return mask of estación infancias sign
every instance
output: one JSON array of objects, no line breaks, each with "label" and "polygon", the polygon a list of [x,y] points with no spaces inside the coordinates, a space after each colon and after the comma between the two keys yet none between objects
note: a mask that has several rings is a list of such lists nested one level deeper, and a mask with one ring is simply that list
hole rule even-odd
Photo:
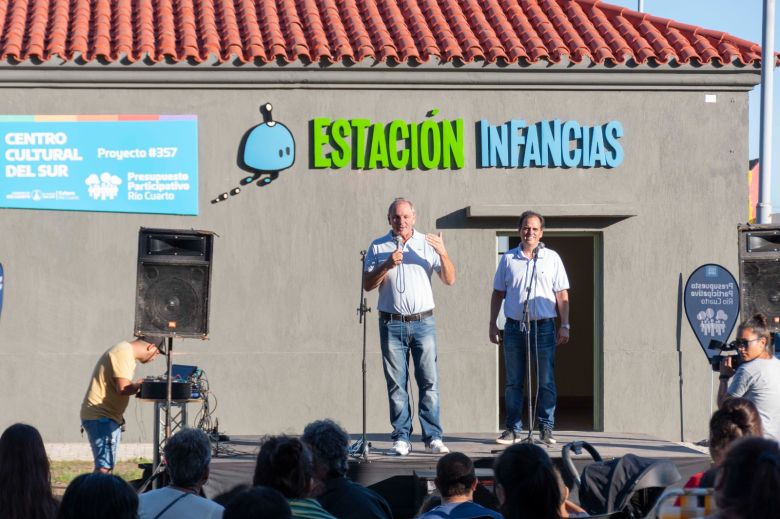
[{"label": "estaci\u00f3n infancias sign", "polygon": [[[342,119],[314,118],[311,123],[311,155],[313,167],[317,169],[404,169],[408,170],[461,169],[465,166],[464,142],[464,123],[463,119],[415,122],[396,120],[386,123],[363,118],[355,119]],[[530,123],[520,119],[512,119],[502,124],[492,125],[486,120],[479,120],[477,134],[478,138],[476,168],[614,168],[622,163],[624,155],[619,139],[623,136],[623,127],[619,121],[610,121],[602,125],[586,126],[572,120],[546,120]]]}]

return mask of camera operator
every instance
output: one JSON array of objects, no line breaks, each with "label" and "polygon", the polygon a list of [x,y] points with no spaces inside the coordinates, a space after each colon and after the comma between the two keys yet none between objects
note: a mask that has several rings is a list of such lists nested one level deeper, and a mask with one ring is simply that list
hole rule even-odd
[{"label": "camera operator", "polygon": [[775,440],[780,439],[780,361],[771,354],[771,337],[765,316],[757,314],[739,324],[736,343],[741,364],[735,371],[732,365],[732,358],[727,358],[721,361],[720,374],[720,383],[717,402],[720,407],[728,397],[742,397],[752,402],[756,407],[761,417],[765,437]]}]

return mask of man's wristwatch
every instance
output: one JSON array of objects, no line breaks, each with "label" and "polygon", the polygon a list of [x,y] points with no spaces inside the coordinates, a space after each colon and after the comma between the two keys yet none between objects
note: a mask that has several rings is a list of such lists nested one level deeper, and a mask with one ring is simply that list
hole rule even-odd
[{"label": "man's wristwatch", "polygon": [[567,330],[571,328],[571,325],[568,323],[563,323],[559,326],[562,328]]}]

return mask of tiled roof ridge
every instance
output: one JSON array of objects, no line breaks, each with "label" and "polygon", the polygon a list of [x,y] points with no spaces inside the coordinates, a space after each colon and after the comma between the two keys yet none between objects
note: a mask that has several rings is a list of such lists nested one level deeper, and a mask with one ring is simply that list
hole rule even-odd
[{"label": "tiled roof ridge", "polygon": [[390,66],[405,64],[413,66],[435,60],[442,64],[528,65],[543,61],[551,64],[590,63],[601,66],[630,65],[758,66],[762,52],[758,45],[723,32],[702,28],[595,0],[0,0],[0,60],[10,63],[60,61],[80,63],[200,63],[266,64],[294,62],[349,65],[367,60]]}]

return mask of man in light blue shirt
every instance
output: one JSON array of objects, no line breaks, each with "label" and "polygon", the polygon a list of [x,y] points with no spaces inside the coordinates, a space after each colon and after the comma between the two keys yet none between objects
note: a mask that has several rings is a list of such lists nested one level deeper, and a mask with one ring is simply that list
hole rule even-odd
[{"label": "man in light blue shirt", "polygon": [[[541,440],[548,444],[556,443],[553,432],[557,393],[554,375],[554,362],[557,345],[567,343],[569,339],[569,281],[559,254],[544,247],[541,241],[544,229],[544,218],[538,213],[527,211],[520,216],[519,227],[522,245],[505,253],[499,262],[494,278],[490,309],[489,336],[491,342],[499,344],[498,326],[496,322],[502,301],[506,318],[503,345],[506,375],[506,430],[496,439],[497,443],[507,445],[519,442],[522,425],[521,415],[526,364],[526,338],[530,341],[531,355],[538,360],[538,402],[536,412]],[[555,317],[560,315],[560,326],[556,332]]]},{"label": "man in light blue shirt", "polygon": [[380,337],[384,371],[387,384],[394,443],[390,453],[403,456],[411,450],[412,419],[407,389],[408,379],[408,359],[410,352],[414,363],[416,380],[419,391],[419,417],[422,429],[422,438],[429,453],[449,453],[442,441],[439,404],[436,335],[431,277],[434,270],[447,286],[455,283],[455,268],[444,245],[441,234],[424,234],[415,230],[416,210],[410,201],[400,198],[393,201],[388,210],[388,221],[392,231],[372,242],[368,249],[365,262],[364,287],[367,291],[379,288],[378,302]]}]

